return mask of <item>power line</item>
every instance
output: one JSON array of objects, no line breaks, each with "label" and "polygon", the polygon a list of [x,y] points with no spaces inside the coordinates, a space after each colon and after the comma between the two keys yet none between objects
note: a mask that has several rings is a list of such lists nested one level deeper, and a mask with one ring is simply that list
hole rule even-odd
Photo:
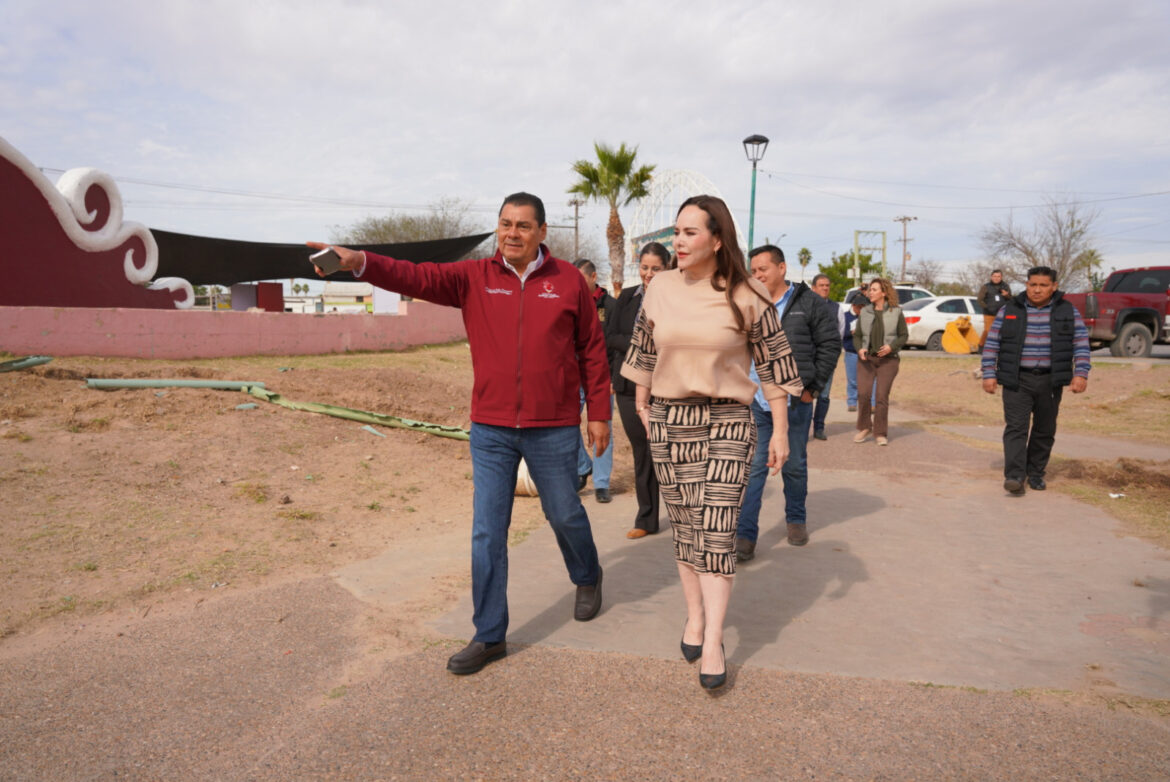
[{"label": "power line", "polygon": [[835,193],[799,183],[765,170],[760,170],[770,178],[775,178],[797,187],[829,196],[869,203],[906,208],[963,211],[1009,210],[1014,209],[1045,208],[1052,206],[1065,206],[1100,203],[1170,195],[1170,191],[1159,191],[1147,193],[1132,194],[1096,199],[1080,199],[1068,201],[1057,201],[1039,204],[1015,204],[992,206],[946,206],[892,202]]},{"label": "power line", "polygon": [[[915,187],[985,192],[1011,192],[1039,194],[1043,195],[1052,192],[1047,190],[1042,190],[1007,188],[996,188],[953,185],[944,185],[921,183],[913,183],[855,178],[793,172],[772,172],[778,175],[823,179],[871,184],[879,184],[904,187]],[[1123,195],[1125,194],[1115,191],[1088,191],[1088,195]]]},{"label": "power line", "polygon": [[[432,205],[410,204],[396,204],[373,201],[271,193],[228,188],[204,186],[170,182],[161,182],[130,177],[113,176],[114,180],[119,183],[195,192],[199,192],[259,199],[339,206],[399,210],[426,211]],[[468,211],[495,212],[497,207],[468,205]],[[42,173],[54,172],[59,174],[64,173],[63,169],[40,167]]]}]

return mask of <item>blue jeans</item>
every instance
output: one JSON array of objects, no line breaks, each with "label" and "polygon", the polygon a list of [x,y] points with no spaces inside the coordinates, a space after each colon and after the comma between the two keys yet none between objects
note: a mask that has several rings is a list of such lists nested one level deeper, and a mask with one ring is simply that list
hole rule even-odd
[{"label": "blue jeans", "polygon": [[[613,432],[611,419],[608,423],[610,437],[606,448],[600,456],[596,457],[596,462],[592,459],[583,437],[578,434],[577,468],[577,476],[589,475],[591,471],[594,489],[608,489],[613,465]],[[584,389],[581,389],[581,411],[585,407]],[[612,394],[609,398],[611,417],[613,410],[613,399]]]},{"label": "blue jeans", "polygon": [[[856,352],[843,351],[844,356],[847,381],[847,405],[851,407],[856,407],[858,403],[857,371],[858,357]],[[871,390],[871,405],[876,404],[876,392]]]},{"label": "blue jeans", "polygon": [[830,403],[829,397],[835,372],[835,367],[828,377],[814,404],[813,419],[813,427],[814,431],[823,431],[825,427],[825,423]]},{"label": "blue jeans", "polygon": [[[785,514],[787,523],[802,524],[806,523],[807,469],[807,437],[814,403],[794,401],[788,408],[788,439],[789,455],[781,470],[785,499]],[[773,432],[771,412],[764,410],[754,399],[751,408],[758,432],[758,442],[738,523],[736,535],[755,542],[758,538],[759,518],[764,487],[768,473],[768,444]]]},{"label": "blue jeans", "polygon": [[588,517],[576,491],[575,447],[579,436],[579,427],[515,428],[473,423],[470,434],[470,448],[473,470],[472,593],[476,633],[473,640],[488,643],[504,641],[508,624],[507,589],[508,564],[507,543],[519,463],[522,457],[538,490],[543,511],[553,529],[572,583],[578,586],[596,584],[600,567]]}]

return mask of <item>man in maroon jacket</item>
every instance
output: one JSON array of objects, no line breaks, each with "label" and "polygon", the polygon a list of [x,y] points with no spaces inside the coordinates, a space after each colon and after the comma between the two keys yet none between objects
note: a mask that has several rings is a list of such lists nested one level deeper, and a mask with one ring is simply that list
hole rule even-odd
[{"label": "man in maroon jacket", "polygon": [[[506,197],[499,213],[496,254],[490,258],[442,264],[408,262],[335,246],[342,269],[387,290],[461,309],[470,345],[474,376],[470,443],[473,471],[472,587],[476,633],[470,644],[448,660],[448,671],[468,675],[506,655],[507,603],[507,538],[520,458],[524,458],[576,589],[574,619],[587,622],[600,611],[602,573],[588,518],[577,492],[577,448],[580,421],[579,388],[585,388],[590,446],[600,455],[609,443],[609,375],[605,341],[588,287],[574,265],[552,257],[543,243],[547,233],[543,202],[533,194],[517,193]],[[309,242],[309,246],[322,250],[330,245]]]}]

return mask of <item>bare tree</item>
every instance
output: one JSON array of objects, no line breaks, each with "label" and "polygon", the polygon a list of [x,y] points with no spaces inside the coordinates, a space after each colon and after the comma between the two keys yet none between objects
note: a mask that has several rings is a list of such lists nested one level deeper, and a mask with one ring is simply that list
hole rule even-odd
[{"label": "bare tree", "polygon": [[[430,204],[427,211],[420,214],[392,214],[381,217],[369,216],[349,226],[332,226],[333,241],[338,244],[364,244],[401,243],[434,240],[466,236],[491,230],[495,221],[485,225],[484,219],[471,213],[471,202],[456,198],[444,197]],[[484,254],[482,244],[463,257],[478,257]]]},{"label": "bare tree", "polygon": [[1101,213],[1070,198],[1060,200],[1048,196],[1046,206],[1035,209],[1034,224],[1030,227],[1017,224],[1011,213],[1005,222],[996,221],[979,234],[979,240],[994,264],[1002,266],[1006,278],[1018,282],[1025,281],[1028,268],[1036,266],[1048,266],[1056,272],[1058,282],[1063,290],[1075,291],[1088,289],[1091,273],[1102,261],[1093,248],[1092,228]]},{"label": "bare tree", "polygon": [[[1008,274],[1008,270],[1000,267],[995,261],[975,261],[967,264],[958,272],[957,281],[967,295],[976,295],[981,287],[990,280],[990,276],[993,270],[1000,269],[1004,274],[1006,279],[1011,282],[1013,278]],[[1014,280],[1018,284],[1014,286],[1018,291],[1019,285],[1019,280]]]},{"label": "bare tree", "polygon": [[919,286],[933,291],[938,287],[942,270],[942,264],[934,260],[925,259],[916,262],[909,270],[909,277]]},{"label": "bare tree", "polygon": [[607,264],[602,260],[608,258],[608,253],[594,236],[583,233],[580,234],[577,248],[578,256],[574,258],[574,239],[572,227],[560,228],[550,226],[545,243],[553,257],[573,262],[580,258],[586,258],[594,261],[598,269],[599,282],[605,282]]}]

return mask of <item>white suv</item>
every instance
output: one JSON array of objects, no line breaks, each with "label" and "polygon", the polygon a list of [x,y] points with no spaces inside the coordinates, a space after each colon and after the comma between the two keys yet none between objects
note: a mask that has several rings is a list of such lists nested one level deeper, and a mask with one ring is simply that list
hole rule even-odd
[{"label": "white suv", "polygon": [[895,287],[901,304],[918,299],[934,297],[932,292],[924,288],[919,287],[911,283],[897,283]]}]

